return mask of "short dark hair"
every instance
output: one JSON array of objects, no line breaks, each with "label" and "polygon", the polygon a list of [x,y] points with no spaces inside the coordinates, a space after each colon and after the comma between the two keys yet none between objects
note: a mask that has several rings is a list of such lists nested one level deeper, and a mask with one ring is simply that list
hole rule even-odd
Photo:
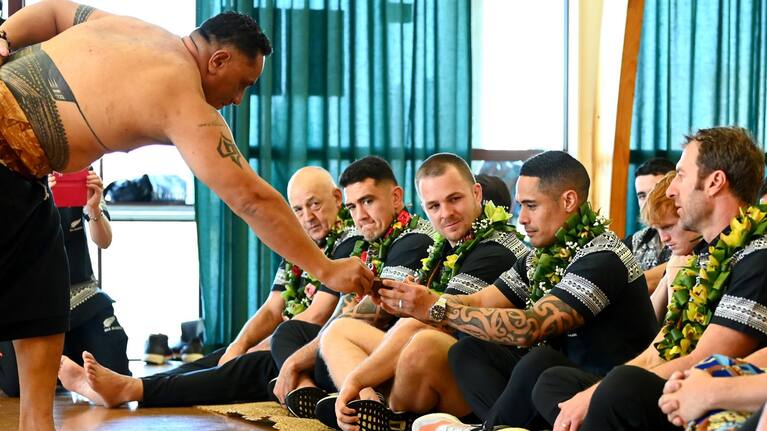
[{"label": "short dark hair", "polygon": [[670,161],[664,158],[659,157],[655,157],[644,162],[637,167],[634,172],[634,176],[636,177],[648,175],[664,175],[669,172],[675,170],[675,165]]},{"label": "short dark hair", "polygon": [[265,56],[269,56],[272,52],[272,46],[269,38],[265,35],[260,27],[253,18],[247,15],[236,12],[228,11],[219,14],[206,20],[197,30],[202,37],[208,42],[216,42],[222,44],[230,44],[247,56],[254,59],[259,53]]},{"label": "short dark hair", "polygon": [[415,182],[417,187],[422,178],[427,177],[436,177],[444,174],[449,166],[453,166],[464,179],[471,184],[475,184],[476,180],[470,168],[465,160],[458,156],[452,153],[436,153],[427,158],[420,166],[417,171],[415,177]]},{"label": "short dark hair", "polygon": [[509,190],[505,182],[500,177],[486,174],[479,174],[475,176],[476,180],[482,187],[482,195],[483,201],[491,201],[497,206],[503,206],[510,210],[512,204],[511,195]]},{"label": "short dark hair", "polygon": [[[694,134],[686,137],[685,146],[694,141],[699,143],[696,163],[699,169],[697,180],[701,181],[712,172],[719,170],[724,172],[729,183],[732,194],[745,203],[755,203],[758,198],[758,193],[763,181],[764,173],[764,154],[747,130],[740,127],[733,126],[729,127],[717,127],[699,130]],[[699,184],[699,188],[703,186]]]},{"label": "short dark hair", "polygon": [[370,179],[374,179],[376,183],[383,181],[388,181],[398,186],[398,183],[390,165],[387,161],[380,157],[376,156],[367,156],[350,164],[342,173],[339,179],[339,184],[343,187]]},{"label": "short dark hair", "polygon": [[570,189],[574,190],[582,201],[587,200],[590,186],[590,178],[584,166],[577,160],[569,154],[563,151],[547,151],[527,159],[521,167],[519,175],[540,178],[540,187],[544,193],[551,195],[558,194]]}]

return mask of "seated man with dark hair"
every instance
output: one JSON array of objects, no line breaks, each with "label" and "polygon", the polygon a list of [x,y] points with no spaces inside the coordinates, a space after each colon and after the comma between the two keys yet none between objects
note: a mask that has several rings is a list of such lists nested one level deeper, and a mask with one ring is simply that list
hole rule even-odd
[{"label": "seated man with dark hair", "polygon": [[[139,379],[119,376],[102,367],[92,355],[85,354],[85,369],[65,358],[62,362],[59,377],[66,388],[85,396],[96,403],[111,407],[130,401],[140,401],[142,406],[185,406],[203,404],[264,401],[269,398],[267,383],[278,374],[271,356],[269,338],[278,325],[286,318],[322,325],[334,311],[340,294],[320,284],[316,279],[296,265],[283,260],[275,276],[272,291],[266,301],[244,326],[235,340],[226,348],[222,348],[196,361],[165,372]],[[341,207],[342,195],[331,176],[326,170],[318,167],[305,167],[296,172],[288,183],[288,200],[305,231],[328,256],[335,259],[349,256],[360,237],[345,209]]]},{"label": "seated man with dark hair", "polygon": [[[418,401],[435,397],[437,386],[432,383],[448,379],[440,364],[447,363],[456,382],[450,387],[441,387],[439,398],[455,393],[462,396],[468,406],[447,413],[463,415],[471,411],[484,422],[483,429],[490,430],[499,425],[534,428],[546,425],[533,404],[532,389],[541,373],[557,365],[579,366],[601,375],[637,354],[651,339],[657,328],[642,272],[628,248],[607,227],[607,222],[592,210],[587,200],[590,180],[582,164],[564,151],[548,151],[528,159],[521,168],[516,197],[521,206],[520,221],[535,249],[519,260],[492,285],[472,295],[445,295],[439,298],[426,289],[405,283],[395,283],[392,290],[382,290],[381,295],[389,306],[401,300],[410,314],[424,322],[448,327],[469,334],[451,347],[446,358],[426,354],[428,346],[423,346],[422,355],[429,361],[411,362],[410,369],[398,368],[396,373],[407,372],[416,383],[427,382],[402,400],[401,408],[415,408]],[[439,414],[419,418],[413,426],[413,430],[472,429],[477,426],[461,424],[456,418]],[[426,411],[434,405],[426,404],[416,411]]]},{"label": "seated man with dark hair", "polygon": [[[399,320],[395,326],[386,332],[351,319],[338,319],[332,323],[322,336],[322,352],[336,386],[342,387],[340,395],[322,401],[317,408],[318,417],[328,426],[353,427],[358,420],[368,424],[389,420],[391,428],[408,425],[407,415],[392,419],[387,406],[381,403],[374,389],[391,384],[389,403],[393,409],[421,411],[436,406],[447,409],[460,409],[464,404],[460,396],[438,396],[421,401],[416,400],[422,386],[435,384],[433,393],[440,394],[443,387],[450,387],[452,380],[449,371],[440,375],[439,379],[429,380],[410,364],[420,359],[426,361],[441,354],[446,359],[447,351],[456,341],[455,333],[434,330],[430,325],[409,318]],[[463,159],[451,153],[438,153],[426,159],[416,173],[415,180],[422,206],[440,236],[417,276],[407,278],[407,283],[416,283],[435,292],[457,295],[479,292],[488,286],[528,250],[509,222],[510,215],[490,202],[482,206],[482,190]],[[408,313],[405,303],[394,302],[385,308],[392,314]],[[447,364],[434,361],[431,365],[446,372]],[[363,402],[346,404],[358,398]],[[414,409],[410,403],[421,403]],[[392,281],[385,280],[385,287]]]},{"label": "seated man with dark hair", "polygon": [[[402,191],[388,162],[376,156],[368,156],[354,162],[345,169],[339,180],[345,195],[345,204],[364,239],[357,242],[354,254],[360,256],[379,278],[399,280],[415,275],[434,240],[435,232],[433,227],[425,220],[416,215],[412,215],[405,209]],[[301,417],[313,417],[315,402],[337,389],[328,375],[323,358],[319,353],[321,325],[293,320],[280,325],[272,338],[271,353],[280,370],[279,377],[275,383],[274,394],[295,415]],[[354,293],[343,296],[331,322],[341,317],[350,317],[366,325],[373,325],[379,328],[388,328],[396,318],[375,305],[368,295],[359,300]]]},{"label": "seated man with dark hair", "polygon": [[767,207],[749,207],[756,200],[764,169],[764,154],[745,129],[737,127],[716,127],[701,130],[688,137],[674,178],[665,194],[675,202],[683,227],[701,233],[703,240],[695,249],[695,256],[677,276],[672,287],[674,291],[662,329],[642,354],[602,378],[587,370],[559,367],[543,374],[536,384],[536,404],[541,414],[558,430],[563,428],[591,430],[675,430],[657,404],[667,380],[674,372],[686,370],[714,353],[741,358],[767,343],[767,262]]}]

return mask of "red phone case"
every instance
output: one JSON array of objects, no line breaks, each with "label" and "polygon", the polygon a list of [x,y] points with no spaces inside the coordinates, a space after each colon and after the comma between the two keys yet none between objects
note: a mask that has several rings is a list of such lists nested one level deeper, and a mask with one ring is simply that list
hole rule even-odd
[{"label": "red phone case", "polygon": [[61,208],[68,207],[84,207],[87,201],[87,191],[86,182],[88,174],[88,170],[84,170],[78,172],[61,174],[54,172],[56,180],[56,184],[52,189],[54,201],[57,207]]}]

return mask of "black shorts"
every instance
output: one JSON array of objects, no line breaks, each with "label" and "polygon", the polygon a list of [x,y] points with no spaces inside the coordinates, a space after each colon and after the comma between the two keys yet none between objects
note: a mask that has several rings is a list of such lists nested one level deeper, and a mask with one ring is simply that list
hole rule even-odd
[{"label": "black shorts", "polygon": [[43,336],[66,332],[68,328],[69,302],[69,270],[58,213],[47,185],[47,179],[29,180],[0,164],[0,341]]}]

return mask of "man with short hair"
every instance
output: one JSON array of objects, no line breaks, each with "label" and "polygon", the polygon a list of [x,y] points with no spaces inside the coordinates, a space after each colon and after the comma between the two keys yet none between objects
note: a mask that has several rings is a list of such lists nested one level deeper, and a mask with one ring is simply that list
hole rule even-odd
[{"label": "man with short hair", "polygon": [[[139,401],[143,407],[160,407],[256,401],[269,400],[268,382],[278,374],[269,350],[271,333],[287,318],[321,325],[330,317],[338,301],[339,294],[322,285],[309,274],[290,262],[282,261],[275,277],[271,292],[266,301],[244,326],[235,340],[226,348],[222,348],[196,361],[165,372],[138,379],[118,376],[100,365],[91,354],[85,356],[85,369],[63,357],[59,377],[65,388],[85,396],[98,404],[113,407],[131,401]],[[306,232],[327,255],[335,259],[349,257],[360,236],[342,206],[342,195],[330,174],[321,167],[306,167],[297,171],[290,179],[287,189],[289,203]]]},{"label": "man with short hair", "polygon": [[[345,169],[338,180],[345,193],[345,204],[365,241],[358,241],[356,251],[378,277],[399,280],[415,275],[434,240],[435,230],[430,224],[416,215],[412,215],[405,209],[402,189],[399,185],[389,164],[380,157],[368,156],[354,162]],[[295,415],[301,417],[313,417],[315,402],[337,389],[328,375],[324,361],[319,352],[321,325],[293,320],[281,324],[272,338],[272,355],[280,370],[274,391],[276,397]],[[332,322],[340,317],[350,317],[365,324],[387,329],[393,322],[395,317],[375,305],[368,295],[358,301],[355,294],[347,294],[342,298]]]},{"label": "man with short hair", "polygon": [[265,59],[272,51],[269,40],[250,16],[226,12],[211,18],[187,36],[180,38],[156,26],[134,18],[113,15],[66,0],[45,0],[21,9],[0,25],[0,181],[4,192],[0,201],[2,229],[0,240],[0,340],[14,340],[21,386],[21,429],[53,429],[52,406],[56,376],[68,319],[69,300],[66,261],[59,222],[44,179],[51,171],[70,172],[81,170],[108,152],[129,151],[150,144],[174,144],[195,175],[221,197],[254,231],[263,242],[291,262],[295,262],[337,291],[364,291],[371,286],[372,274],[356,259],[329,260],[299,227],[282,197],[252,170],[235,144],[230,130],[216,109],[242,100],[245,92],[261,76]]},{"label": "man with short hair", "polygon": [[[456,341],[455,334],[436,330],[427,324],[409,318],[399,320],[390,331],[383,331],[351,319],[338,319],[323,333],[321,350],[336,386],[343,388],[338,396],[322,401],[317,410],[318,416],[326,425],[338,425],[345,429],[355,426],[358,421],[385,421],[390,414],[381,403],[361,403],[346,405],[354,399],[379,401],[375,389],[392,380],[392,390],[389,402],[393,409],[401,411],[400,404],[418,412],[436,406],[453,411],[465,405],[459,394],[448,394],[421,401],[426,396],[421,389],[428,384],[438,383],[429,394],[442,394],[441,388],[454,386],[446,361],[447,351]],[[415,180],[422,206],[432,224],[443,239],[426,260],[419,275],[406,283],[417,283],[421,288],[452,295],[467,295],[482,291],[528,250],[508,223],[509,215],[494,204],[482,205],[482,190],[466,162],[455,154],[439,153],[428,157],[417,170]],[[431,362],[432,372],[441,371],[438,381],[427,380],[430,374],[420,374],[409,365],[418,357]],[[388,418],[391,428],[407,427],[408,417]],[[386,310],[394,314],[407,313],[404,303],[395,303]],[[413,408],[406,402],[421,403],[417,409]],[[429,361],[441,355],[444,361]],[[421,407],[425,402],[433,405]]]},{"label": "man with short hair", "polygon": [[[764,154],[745,129],[737,127],[716,127],[701,130],[688,137],[677,170],[677,175],[665,193],[675,201],[683,227],[702,233],[703,240],[697,248],[698,262],[685,281],[690,287],[677,286],[678,293],[666,316],[666,325],[645,352],[623,366],[617,367],[600,381],[598,377],[576,370],[553,369],[539,378],[536,389],[553,395],[535,402],[541,413],[558,429],[604,430],[609,429],[654,430],[675,429],[657,405],[665,382],[675,371],[684,371],[714,353],[743,358],[767,342],[767,236],[750,231],[757,223],[748,222],[746,227],[736,218],[756,200],[764,170]],[[708,278],[717,273],[726,273],[716,290],[694,276],[704,269]],[[723,262],[730,262],[726,268],[719,265]],[[673,337],[677,330],[682,337]]]},{"label": "man with short hair", "polygon": [[[624,242],[634,254],[640,266],[645,273],[648,290],[652,293],[657,285],[665,270],[665,265],[671,254],[669,250],[663,246],[656,229],[650,226],[646,226],[633,234],[625,238]],[[635,188],[640,213],[647,197],[657,182],[667,173],[675,169],[674,163],[662,158],[657,157],[648,160],[638,166],[635,171]]]},{"label": "man with short hair", "polygon": [[[461,394],[470,408],[447,413],[463,415],[471,411],[483,421],[485,431],[502,424],[537,429],[543,422],[532,402],[532,388],[541,372],[556,365],[573,364],[603,375],[613,367],[636,355],[649,342],[657,327],[642,273],[632,254],[614,233],[608,230],[606,221],[593,211],[587,201],[590,180],[582,164],[564,151],[548,151],[528,159],[521,168],[516,198],[521,207],[519,219],[535,249],[519,260],[490,286],[472,295],[449,296],[442,303],[430,292],[400,283],[380,293],[388,305],[400,299],[412,305],[410,314],[425,322],[449,327],[468,334],[449,349],[447,361],[457,384],[441,390],[439,396],[444,397],[447,392]],[[412,429],[435,430],[442,426],[452,429],[472,429],[473,425],[463,425],[455,418],[427,415],[417,420]],[[432,361],[419,362],[409,373],[423,381],[434,382],[443,378]],[[418,394],[435,394],[435,386],[426,386]],[[403,403],[414,405],[418,397],[403,397]]]}]

